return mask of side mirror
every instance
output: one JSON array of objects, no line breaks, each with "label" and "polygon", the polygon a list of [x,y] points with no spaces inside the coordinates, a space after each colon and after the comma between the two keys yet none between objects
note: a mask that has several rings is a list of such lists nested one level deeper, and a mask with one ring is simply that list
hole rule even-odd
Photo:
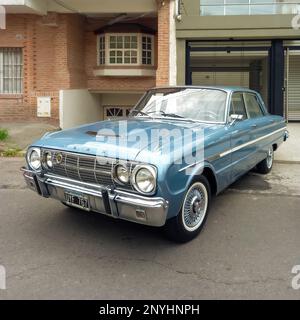
[{"label": "side mirror", "polygon": [[243,120],[243,115],[237,114],[232,114],[230,117],[230,125],[233,125],[235,122]]}]

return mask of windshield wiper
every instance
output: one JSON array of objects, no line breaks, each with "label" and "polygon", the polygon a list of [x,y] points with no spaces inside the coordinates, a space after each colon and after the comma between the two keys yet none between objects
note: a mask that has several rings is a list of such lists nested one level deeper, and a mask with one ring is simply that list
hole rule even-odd
[{"label": "windshield wiper", "polygon": [[173,113],[167,113],[163,111],[160,111],[161,115],[165,117],[169,117],[174,118],[183,119],[184,121],[193,122],[193,123],[197,121],[192,120],[194,119],[187,118],[183,116]]},{"label": "windshield wiper", "polygon": [[150,117],[151,116],[147,113],[140,110],[134,109],[136,110],[132,110],[131,113],[132,114],[140,114],[144,116]]},{"label": "windshield wiper", "polygon": [[[183,119],[190,122],[196,122],[192,119],[190,119],[180,115],[173,113],[167,113],[161,110],[159,111],[158,111],[163,117],[167,117],[174,118]],[[140,114],[144,116],[146,116],[152,118],[150,115],[151,114],[157,113],[157,111],[155,110],[146,112],[139,110],[136,109],[131,111],[131,114]]]},{"label": "windshield wiper", "polygon": [[182,116],[174,113],[167,113],[163,111],[160,111],[161,114],[166,117],[179,118],[186,118]]}]

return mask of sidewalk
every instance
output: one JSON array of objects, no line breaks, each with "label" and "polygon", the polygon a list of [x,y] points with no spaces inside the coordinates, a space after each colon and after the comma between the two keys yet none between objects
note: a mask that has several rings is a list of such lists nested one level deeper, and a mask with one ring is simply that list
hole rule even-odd
[{"label": "sidewalk", "polygon": [[290,123],[286,126],[288,127],[289,135],[290,135],[288,140],[282,144],[279,148],[275,153],[275,160],[276,162],[285,163],[299,163],[300,165],[300,123]]},{"label": "sidewalk", "polygon": [[0,128],[8,130],[9,135],[8,139],[0,143],[0,151],[11,149],[20,150],[25,150],[33,142],[38,139],[42,136],[47,132],[57,130],[55,126],[44,123],[35,123],[37,122],[31,123],[27,122],[23,123],[19,123],[11,122],[13,123],[0,122]]}]

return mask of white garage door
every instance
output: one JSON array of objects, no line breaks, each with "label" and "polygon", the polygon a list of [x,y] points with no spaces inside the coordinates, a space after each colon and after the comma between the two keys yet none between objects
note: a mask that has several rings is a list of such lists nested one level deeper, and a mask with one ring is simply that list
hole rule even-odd
[{"label": "white garage door", "polygon": [[192,85],[214,86],[239,86],[249,88],[249,72],[193,72],[192,75]]}]

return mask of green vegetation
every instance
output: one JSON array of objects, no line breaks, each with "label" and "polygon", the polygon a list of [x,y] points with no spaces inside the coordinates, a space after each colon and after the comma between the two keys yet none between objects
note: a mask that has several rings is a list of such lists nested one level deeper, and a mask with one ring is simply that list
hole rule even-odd
[{"label": "green vegetation", "polygon": [[0,141],[3,141],[7,139],[8,137],[8,133],[7,129],[1,129],[0,127]]},{"label": "green vegetation", "polygon": [[12,149],[7,149],[1,152],[0,155],[4,157],[15,157],[20,156],[21,149],[17,148],[10,148]]}]

